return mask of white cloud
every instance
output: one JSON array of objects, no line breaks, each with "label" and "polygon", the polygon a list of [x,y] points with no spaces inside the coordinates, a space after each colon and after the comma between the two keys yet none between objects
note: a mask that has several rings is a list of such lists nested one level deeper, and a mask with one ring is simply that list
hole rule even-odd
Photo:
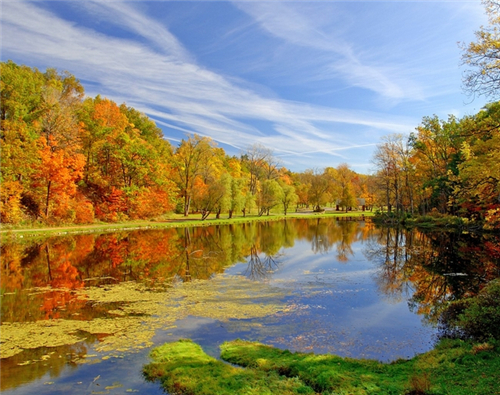
[{"label": "white cloud", "polygon": [[[358,126],[360,130],[373,129],[383,134],[390,132],[406,132],[415,126],[415,120],[404,117],[391,116],[365,111],[348,111],[289,101],[261,95],[199,65],[177,39],[162,25],[143,14],[129,3],[79,3],[89,13],[96,12],[100,18],[118,21],[121,27],[140,35],[137,40],[112,37],[63,19],[31,3],[7,2],[3,4],[2,21],[3,34],[2,47],[3,53],[20,59],[28,64],[44,64],[61,69],[67,69],[81,79],[95,83],[86,92],[92,94],[100,93],[120,103],[125,102],[157,119],[161,125],[172,125],[174,129],[208,135],[217,141],[242,149],[258,141],[278,152],[307,156],[318,151],[336,157],[338,151],[360,146],[356,133],[346,136],[342,131],[343,126]],[[263,121],[269,124],[270,131],[262,131],[252,125],[252,121]]]},{"label": "white cloud", "polygon": [[[424,99],[423,89],[412,79],[410,70],[398,63],[381,65],[367,58],[380,57],[381,53],[375,54],[358,53],[352,43],[342,37],[343,27],[342,14],[332,1],[328,7],[310,7],[311,4],[274,2],[257,3],[235,1],[236,5],[251,16],[264,30],[288,43],[319,51],[321,55],[313,54],[325,65],[315,72],[314,79],[332,79],[338,75],[353,86],[368,89],[387,99],[398,100],[420,100]],[[322,26],[321,21],[327,14],[329,26]]]}]

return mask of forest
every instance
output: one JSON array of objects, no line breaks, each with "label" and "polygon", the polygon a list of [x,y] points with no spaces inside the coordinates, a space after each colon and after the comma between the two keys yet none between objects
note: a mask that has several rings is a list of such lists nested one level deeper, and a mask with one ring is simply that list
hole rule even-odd
[{"label": "forest", "polygon": [[372,160],[374,172],[369,175],[355,173],[346,163],[333,167],[293,172],[285,168],[273,151],[257,143],[247,148],[238,156],[229,156],[209,136],[189,135],[173,148],[152,119],[135,109],[100,96],[88,97],[76,76],[54,69],[40,70],[8,61],[1,63],[1,170],[0,210],[2,223],[23,226],[35,223],[58,225],[160,218],[174,212],[184,214],[199,213],[201,218],[253,214],[263,215],[278,211],[285,214],[302,206],[320,212],[327,206],[346,211],[363,205],[369,209],[384,210],[399,218],[423,215],[457,217],[466,222],[475,222],[488,229],[500,229],[500,102],[492,102],[476,114],[459,119],[453,116],[443,120],[435,116],[425,117],[410,136],[391,134],[384,137],[377,147]]}]

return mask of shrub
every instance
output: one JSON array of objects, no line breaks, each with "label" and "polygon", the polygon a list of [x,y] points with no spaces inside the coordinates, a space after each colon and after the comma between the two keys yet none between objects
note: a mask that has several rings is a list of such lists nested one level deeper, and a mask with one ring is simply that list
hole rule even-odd
[{"label": "shrub", "polygon": [[500,279],[493,280],[476,296],[451,303],[449,307],[442,313],[441,321],[444,331],[444,335],[448,335],[482,341],[493,339],[500,340]]}]

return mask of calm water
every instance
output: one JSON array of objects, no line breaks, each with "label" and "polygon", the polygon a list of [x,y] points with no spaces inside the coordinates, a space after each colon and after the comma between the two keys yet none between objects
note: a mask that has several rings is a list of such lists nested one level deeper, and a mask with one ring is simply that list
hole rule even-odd
[{"label": "calm water", "polygon": [[370,223],[318,219],[193,228],[78,235],[53,238],[44,241],[4,244],[1,251],[2,323],[1,391],[6,394],[127,393],[161,394],[158,384],[145,382],[140,372],[153,346],[181,338],[190,338],[201,344],[208,353],[217,357],[221,342],[238,338],[259,341],[282,348],[390,361],[399,358],[408,358],[431,349],[436,338],[437,311],[443,302],[475,293],[488,281],[500,275],[500,240],[498,236],[477,237],[450,233],[428,234],[376,228]]}]

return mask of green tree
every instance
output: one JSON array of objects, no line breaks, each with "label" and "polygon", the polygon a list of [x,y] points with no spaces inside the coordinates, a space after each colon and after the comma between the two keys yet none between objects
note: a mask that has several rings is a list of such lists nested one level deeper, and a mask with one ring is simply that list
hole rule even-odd
[{"label": "green tree", "polygon": [[276,180],[265,180],[261,185],[261,189],[258,194],[259,216],[261,216],[265,213],[269,214],[271,209],[278,205],[282,199],[283,191],[279,184]]},{"label": "green tree", "polygon": [[220,184],[220,189],[222,193],[219,199],[216,200],[215,203],[216,218],[219,219],[220,215],[223,211],[229,211],[234,204],[232,196],[233,179],[229,173],[225,172],[220,177],[217,183]]},{"label": "green tree", "polygon": [[244,192],[245,184],[245,179],[241,178],[236,178],[232,177],[231,179],[230,202],[228,212],[229,218],[232,218],[234,212],[241,210],[245,207],[245,196]]},{"label": "green tree", "polygon": [[291,185],[289,185],[283,182],[280,182],[281,187],[282,189],[282,193],[280,197],[281,203],[283,207],[284,215],[287,215],[287,210],[288,212],[289,207],[296,204],[298,200],[298,196],[295,192],[295,188]]}]

